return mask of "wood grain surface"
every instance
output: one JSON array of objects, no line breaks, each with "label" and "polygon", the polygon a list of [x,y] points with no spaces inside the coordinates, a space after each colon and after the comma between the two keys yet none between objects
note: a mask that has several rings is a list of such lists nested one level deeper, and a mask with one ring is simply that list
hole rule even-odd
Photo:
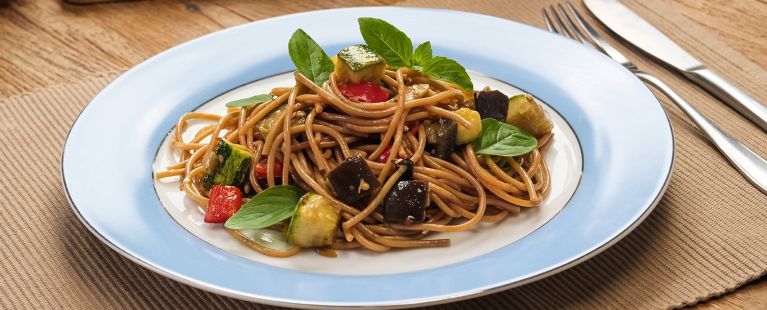
[{"label": "wood grain surface", "polygon": [[[0,97],[15,95],[54,85],[74,82],[90,76],[125,70],[164,50],[189,40],[214,31],[270,16],[275,12],[289,13],[326,8],[371,5],[395,5],[397,0],[341,0],[307,1],[286,0],[270,1],[262,0],[202,1],[192,0],[170,1],[140,1],[79,5],[69,4],[52,0],[0,0]],[[710,30],[710,34],[727,43],[756,63],[767,69],[767,4],[764,0],[666,0],[679,12]],[[767,281],[762,279],[736,291],[698,306],[703,309],[767,309]]]}]

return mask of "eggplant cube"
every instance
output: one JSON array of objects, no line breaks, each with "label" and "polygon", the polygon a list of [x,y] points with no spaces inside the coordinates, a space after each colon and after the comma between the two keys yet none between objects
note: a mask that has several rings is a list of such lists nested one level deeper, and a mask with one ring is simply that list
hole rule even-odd
[{"label": "eggplant cube", "polygon": [[325,181],[335,197],[344,203],[351,204],[367,196],[381,185],[374,175],[363,158],[357,155],[348,158],[334,169],[329,172]]},{"label": "eggplant cube", "polygon": [[388,223],[405,224],[420,223],[425,221],[427,207],[430,205],[429,186],[427,182],[420,180],[409,180],[405,181],[398,181],[384,199],[384,222]]},{"label": "eggplant cube", "polygon": [[505,121],[508,113],[509,100],[508,96],[497,90],[491,91],[482,91],[476,92],[476,110],[479,112],[482,119],[489,118],[493,118],[501,122]]},{"label": "eggplant cube", "polygon": [[447,160],[453,152],[456,145],[458,128],[456,123],[450,119],[442,118],[434,120],[425,127],[427,139],[427,143],[432,146],[430,153],[435,156],[444,160]]}]

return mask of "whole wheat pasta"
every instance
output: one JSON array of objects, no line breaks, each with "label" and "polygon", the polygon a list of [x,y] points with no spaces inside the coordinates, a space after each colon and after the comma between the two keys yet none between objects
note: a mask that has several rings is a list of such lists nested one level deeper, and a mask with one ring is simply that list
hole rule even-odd
[{"label": "whole wheat pasta", "polygon": [[[473,101],[456,85],[432,79],[408,68],[386,69],[378,85],[390,96],[389,100],[373,103],[359,102],[345,97],[339,78],[332,74],[324,85],[317,85],[297,71],[294,75],[296,85],[271,89],[273,100],[254,106],[231,109],[225,116],[195,112],[184,114],[178,121],[175,131],[170,137],[172,146],[179,156],[180,162],[154,174],[157,179],[178,178],[188,197],[206,208],[210,193],[203,185],[209,163],[216,160],[214,150],[221,139],[244,147],[253,155],[243,191],[248,198],[276,185],[295,185],[329,199],[340,212],[340,219],[334,241],[326,248],[336,250],[365,249],[376,252],[404,249],[450,246],[450,232],[476,229],[479,222],[498,223],[526,208],[539,207],[551,189],[550,174],[544,156],[553,139],[549,132],[537,137],[538,145],[528,153],[511,157],[480,155],[475,153],[473,143],[458,145],[448,157],[434,155],[428,127],[438,119],[446,119],[465,129],[474,125],[457,111],[457,107],[472,107]],[[428,185],[428,203],[425,221],[409,223],[387,223],[381,205],[406,174],[412,174],[412,179]],[[367,197],[353,204],[344,203],[334,193],[328,182],[328,174],[354,156],[360,156],[381,185]],[[260,246],[251,247],[266,255],[282,257],[299,253],[295,248],[281,252]],[[189,133],[188,123],[194,119],[211,123]],[[237,239],[247,243],[247,238],[235,231],[230,231]],[[412,167],[398,164],[402,159],[410,159]],[[273,229],[284,229],[288,224],[280,222]],[[414,96],[415,85],[428,85],[428,89],[419,88]],[[193,138],[184,141],[185,132]]]}]

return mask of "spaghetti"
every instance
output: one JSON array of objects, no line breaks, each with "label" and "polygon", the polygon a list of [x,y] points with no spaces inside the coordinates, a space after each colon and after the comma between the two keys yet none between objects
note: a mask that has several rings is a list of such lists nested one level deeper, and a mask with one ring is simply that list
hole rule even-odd
[{"label": "spaghetti", "polygon": [[[295,86],[272,88],[272,99],[260,104],[231,108],[224,115],[190,112],[180,118],[172,135],[172,147],[179,156],[179,162],[155,174],[156,179],[179,177],[182,189],[188,197],[204,207],[215,202],[209,185],[210,163],[217,160],[216,147],[223,141],[250,154],[248,170],[240,187],[244,201],[268,189],[281,185],[294,185],[329,200],[337,211],[340,219],[332,230],[332,239],[323,246],[323,251],[361,248],[382,253],[393,249],[449,246],[450,240],[441,236],[432,240],[434,234],[470,230],[481,222],[498,223],[523,209],[540,206],[550,189],[550,173],[543,157],[552,140],[551,123],[534,137],[535,146],[524,154],[513,156],[478,154],[475,145],[481,138],[459,144],[451,140],[447,147],[439,148],[444,139],[457,139],[450,135],[440,135],[441,125],[450,124],[460,130],[480,133],[477,123],[460,110],[484,112],[480,101],[497,95],[498,91],[467,91],[457,85],[438,80],[413,69],[386,67],[372,85],[383,92],[383,100],[369,100],[370,93],[362,93],[362,97],[350,94],[349,85],[359,87],[338,73],[338,60],[334,58],[336,69],[321,86],[300,72],[294,72]],[[403,177],[420,182],[426,191],[423,220],[408,214],[404,220],[391,220],[387,204],[402,186]],[[369,189],[370,194],[352,202],[333,188],[332,174],[344,164],[357,159],[372,173],[372,179],[359,178],[357,193]],[[235,237],[265,255],[282,257],[298,254],[298,247],[277,251],[250,241],[234,230],[229,230]],[[185,141],[184,134],[190,121],[207,123]],[[287,221],[282,221],[270,227],[282,231],[288,229]],[[409,165],[400,164],[403,159],[409,160]],[[528,95],[523,100],[533,100]]]}]

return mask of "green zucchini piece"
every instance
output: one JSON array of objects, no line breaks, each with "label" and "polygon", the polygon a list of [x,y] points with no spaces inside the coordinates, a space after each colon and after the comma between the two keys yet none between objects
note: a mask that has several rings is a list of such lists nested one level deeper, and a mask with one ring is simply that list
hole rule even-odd
[{"label": "green zucchini piece", "polygon": [[359,83],[363,81],[376,82],[380,80],[384,73],[386,66],[384,59],[378,55],[366,45],[361,44],[351,46],[343,49],[332,59],[334,63],[334,73],[339,83]]},{"label": "green zucchini piece", "polygon": [[538,137],[551,131],[553,125],[551,121],[547,119],[543,109],[534,99],[531,95],[527,94],[514,95],[509,99],[508,112],[505,121],[509,124],[513,125],[521,129],[534,136]]},{"label": "green zucchini piece", "polygon": [[250,168],[252,158],[252,154],[246,147],[232,143],[222,138],[213,152],[208,154],[206,162],[206,172],[203,178],[203,185],[207,191],[214,185],[224,185],[242,187],[247,179]]},{"label": "green zucchini piece", "polygon": [[291,220],[286,235],[287,242],[293,245],[301,247],[317,247],[331,245],[334,241],[334,236],[337,229],[340,216],[340,208],[337,207],[327,198],[315,193],[309,192],[304,195],[299,201],[296,211]]},{"label": "green zucchini piece", "polygon": [[[263,119],[256,124],[257,127],[263,136],[268,135],[269,131],[274,127],[281,116],[285,113],[287,108],[287,104],[282,104],[271,112]],[[304,124],[307,115],[307,111],[303,110],[296,110],[292,116],[291,122],[292,126]]]}]

